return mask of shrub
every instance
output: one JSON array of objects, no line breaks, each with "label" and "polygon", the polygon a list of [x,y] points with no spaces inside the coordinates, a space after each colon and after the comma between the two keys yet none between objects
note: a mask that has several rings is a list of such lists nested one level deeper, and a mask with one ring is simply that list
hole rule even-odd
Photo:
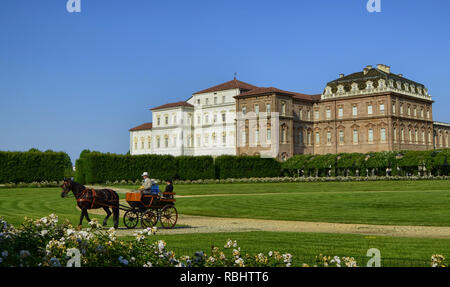
[{"label": "shrub", "polygon": [[276,177],[281,175],[281,163],[276,160],[272,158],[263,158],[256,156],[233,156],[226,155],[217,157],[215,161],[216,173],[216,178],[220,179],[233,178],[240,178],[263,177]]},{"label": "shrub", "polygon": [[41,152],[35,149],[34,149],[28,152],[8,152],[0,151],[0,183],[15,183],[22,182],[27,183],[37,181],[58,181],[64,178],[65,175],[70,173],[72,166],[70,158],[65,152],[51,152],[53,151]]},{"label": "shrub", "polygon": [[178,170],[177,179],[184,180],[207,179],[215,179],[215,172],[214,161],[211,156],[180,156],[176,158],[178,165]]}]

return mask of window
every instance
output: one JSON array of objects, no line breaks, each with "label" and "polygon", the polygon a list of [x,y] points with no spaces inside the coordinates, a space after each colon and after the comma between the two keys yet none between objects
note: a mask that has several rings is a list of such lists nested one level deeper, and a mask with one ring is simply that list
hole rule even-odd
[{"label": "window", "polygon": [[214,104],[217,105],[218,103],[217,97],[214,97]]},{"label": "window", "polygon": [[271,113],[271,105],[270,104],[266,104],[266,113],[269,114]]},{"label": "window", "polygon": [[149,135],[147,138],[148,149],[151,149],[151,138]]},{"label": "window", "polygon": [[345,131],[341,130],[339,132],[339,143],[342,144],[344,143],[344,132]]},{"label": "window", "polygon": [[169,120],[168,116],[165,116],[165,125],[168,125],[169,121]]},{"label": "window", "polygon": [[281,111],[282,115],[285,115],[286,113],[286,104],[283,102],[281,105]]},{"label": "window", "polygon": [[176,147],[177,145],[177,138],[178,137],[174,136],[173,141],[173,146]]},{"label": "window", "polygon": [[242,137],[241,142],[244,147],[246,144],[246,131],[242,131],[242,134],[241,132]]},{"label": "window", "polygon": [[326,111],[326,118],[329,119],[331,118],[331,111],[332,110],[328,109]]},{"label": "window", "polygon": [[246,112],[246,107],[242,107],[242,112],[245,116]]},{"label": "window", "polygon": [[368,131],[368,141],[369,143],[373,143],[373,130],[371,127]]},{"label": "window", "polygon": [[425,133],[426,132],[422,131],[422,143],[425,143]]},{"label": "window", "polygon": [[372,105],[368,105],[368,115],[372,115],[373,113],[373,109]]},{"label": "window", "polygon": [[223,132],[222,135],[222,143],[225,144],[226,144],[226,132]]},{"label": "window", "polygon": [[299,112],[299,119],[302,120],[303,119],[302,110],[300,107]]},{"label": "window", "polygon": [[427,110],[427,119],[430,119],[430,112],[431,111]]},{"label": "window", "polygon": [[226,97],[224,96],[222,96],[222,103],[225,103],[226,99]]},{"label": "window", "polygon": [[384,142],[386,141],[386,130],[385,128],[381,128],[381,132],[380,137],[381,141]]},{"label": "window", "polygon": [[217,121],[217,114],[214,114],[213,118],[213,122],[216,123]]},{"label": "window", "polygon": [[286,143],[287,141],[287,129],[288,128],[284,127],[282,129],[282,140],[281,138],[282,143]]},{"label": "window", "polygon": [[412,107],[408,106],[407,113],[408,116],[411,116],[411,108]]},{"label": "window", "polygon": [[161,120],[158,116],[157,121],[157,125],[160,126],[161,124]]},{"label": "window", "polygon": [[352,114],[353,116],[357,116],[358,110],[357,111],[357,106],[353,106],[352,109]]},{"label": "window", "polygon": [[421,110],[420,117],[423,118],[424,116],[424,112],[423,107]]},{"label": "window", "polygon": [[255,142],[257,145],[260,141],[259,140],[259,131],[257,128],[255,131]]},{"label": "window", "polygon": [[428,142],[430,145],[432,141],[431,138],[431,132],[428,132]]},{"label": "window", "polygon": [[331,144],[331,133],[329,130],[327,133],[327,144]]},{"label": "window", "polygon": [[403,115],[403,106],[401,103],[400,108],[400,115]]},{"label": "window", "polygon": [[354,129],[356,130],[353,130],[353,142],[354,144],[358,143],[358,130]]},{"label": "window", "polygon": [[393,134],[394,142],[397,142],[397,131],[395,127],[393,130]]},{"label": "window", "polygon": [[212,143],[215,144],[216,144],[217,140],[216,133],[212,133]]},{"label": "window", "polygon": [[271,140],[271,129],[269,128],[267,128],[267,141],[270,142]]},{"label": "window", "polygon": [[205,124],[208,124],[209,122],[209,116],[207,115],[205,115]]},{"label": "window", "polygon": [[307,112],[307,119],[310,120],[311,120],[311,112],[309,109]]},{"label": "window", "polygon": [[138,140],[135,136],[134,141],[134,149],[137,150],[138,148]]},{"label": "window", "polygon": [[254,109],[255,109],[255,113],[258,114],[259,112],[259,104],[255,104]]},{"label": "window", "polygon": [[157,138],[157,148],[160,148],[161,147],[161,143],[160,138]]},{"label": "window", "polygon": [[339,107],[338,112],[338,117],[341,118],[343,117],[343,107]]},{"label": "window", "polygon": [[208,105],[209,103],[209,98],[206,98],[205,101],[205,105]]},{"label": "window", "polygon": [[417,109],[418,108],[414,107],[414,117],[417,117]]},{"label": "window", "polygon": [[384,114],[385,112],[385,105],[384,104],[380,104],[380,114]]},{"label": "window", "polygon": [[197,104],[200,105],[200,99],[197,99]]},{"label": "window", "polygon": [[312,141],[312,133],[310,132],[308,132],[307,143],[309,145],[311,145]]},{"label": "window", "polygon": [[301,129],[299,132],[299,144],[302,144],[303,146],[303,132]]},{"label": "window", "polygon": [[395,114],[396,112],[396,107],[394,102],[392,105],[392,114]]},{"label": "window", "polygon": [[412,131],[413,130],[409,129],[409,141],[411,144],[412,140]]},{"label": "window", "polygon": [[317,110],[315,110],[314,113],[315,120],[319,120],[319,111]]},{"label": "window", "polygon": [[415,137],[415,143],[418,143],[419,139],[418,141],[418,134],[417,130],[414,131]]},{"label": "window", "polygon": [[318,145],[320,144],[320,133],[318,132],[316,132],[315,140],[315,144]]},{"label": "window", "polygon": [[167,148],[169,144],[169,140],[168,137],[164,137],[166,138],[163,140],[165,140],[164,144],[166,148]]},{"label": "window", "polygon": [[226,114],[224,113],[222,113],[222,122],[224,122],[225,124],[226,120]]},{"label": "window", "polygon": [[404,130],[405,129],[401,128],[401,141],[404,142]]}]

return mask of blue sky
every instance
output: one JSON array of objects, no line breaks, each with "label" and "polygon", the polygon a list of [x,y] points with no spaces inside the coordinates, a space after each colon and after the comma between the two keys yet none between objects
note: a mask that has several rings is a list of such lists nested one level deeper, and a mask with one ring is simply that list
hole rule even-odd
[{"label": "blue sky", "polygon": [[365,65],[388,64],[394,73],[402,73],[406,77],[426,85],[434,100],[434,120],[450,122],[448,108],[450,104],[450,2],[442,0],[381,0],[382,13],[368,13],[366,6],[367,0],[310,0],[306,1],[222,0],[167,0],[163,1],[143,0],[82,0],[82,13],[70,13],[66,12],[66,0],[2,0],[0,8],[0,150],[27,150],[32,147],[67,151],[74,162],[84,148],[103,152],[126,153],[129,149],[129,128],[152,120],[149,108],[173,101],[186,100],[194,92],[232,79],[236,71],[240,80],[259,86],[271,86],[303,93],[320,93],[327,82],[336,79],[340,73],[347,74],[361,70]]}]

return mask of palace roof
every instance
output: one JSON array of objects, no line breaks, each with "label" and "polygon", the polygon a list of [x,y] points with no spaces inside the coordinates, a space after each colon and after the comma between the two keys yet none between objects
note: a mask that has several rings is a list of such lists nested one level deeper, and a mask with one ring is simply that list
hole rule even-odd
[{"label": "palace roof", "polygon": [[130,131],[136,131],[147,130],[151,130],[152,128],[152,123],[145,123],[141,125],[140,125],[129,130]]},{"label": "palace roof", "polygon": [[257,87],[247,83],[235,79],[230,81],[229,81],[200,91],[193,94],[193,95],[221,91],[234,89],[238,89],[245,92],[253,89],[258,88]]},{"label": "palace roof", "polygon": [[170,108],[178,107],[182,106],[189,107],[194,107],[194,106],[184,101],[182,101],[178,102],[170,103],[160,106],[150,109],[151,110],[156,110]]},{"label": "palace roof", "polygon": [[265,95],[274,94],[290,96],[295,99],[301,100],[312,101],[316,101],[320,100],[320,95],[310,95],[282,90],[274,87],[259,87],[246,92],[239,95],[235,96],[235,98],[243,98],[250,97],[258,95]]}]

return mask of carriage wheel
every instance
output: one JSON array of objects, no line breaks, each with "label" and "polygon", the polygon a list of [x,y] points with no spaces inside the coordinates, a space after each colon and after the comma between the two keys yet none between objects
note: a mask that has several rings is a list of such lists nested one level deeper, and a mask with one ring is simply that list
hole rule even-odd
[{"label": "carriage wheel", "polygon": [[132,229],[136,227],[139,221],[139,214],[131,209],[124,214],[123,219],[124,224],[128,229]]},{"label": "carriage wheel", "polygon": [[172,205],[167,205],[163,207],[160,214],[160,221],[163,227],[171,229],[171,228],[175,227],[178,218],[178,214],[176,208]]},{"label": "carriage wheel", "polygon": [[150,210],[146,210],[141,216],[141,224],[142,228],[146,228],[155,226],[157,224],[158,220],[157,212],[153,210],[149,209]]}]

